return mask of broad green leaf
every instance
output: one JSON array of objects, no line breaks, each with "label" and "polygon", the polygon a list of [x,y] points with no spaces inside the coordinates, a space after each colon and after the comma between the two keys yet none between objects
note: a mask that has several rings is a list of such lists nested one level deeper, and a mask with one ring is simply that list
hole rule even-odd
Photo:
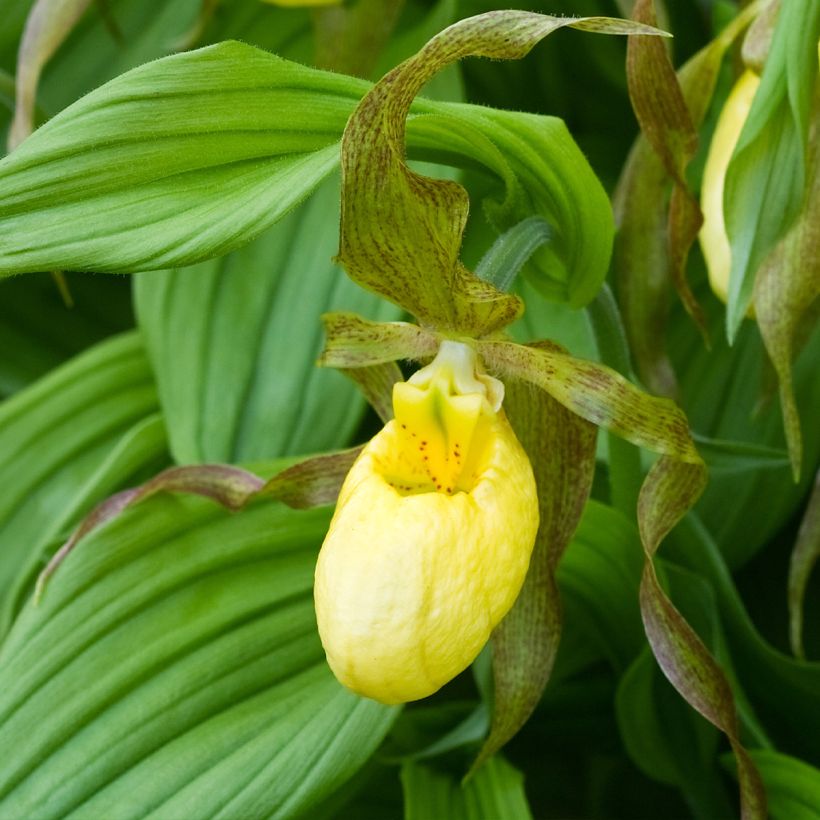
[{"label": "broad green leaf", "polygon": [[[224,253],[249,241],[309,194],[338,163],[338,141],[347,118],[368,87],[364,82],[295,65],[238,43],[227,43],[141,66],[96,90],[46,124],[0,165],[2,241],[0,245],[0,273],[56,268],[123,271],[184,265]],[[593,295],[607,267],[612,219],[603,191],[562,123],[552,118],[419,100],[413,106],[407,132],[410,154],[461,165],[484,165],[504,188],[492,210],[494,222],[502,229],[538,213],[551,223],[559,239],[530,264],[540,288],[552,297],[582,303]]]},{"label": "broad green leaf", "polygon": [[820,556],[820,470],[818,470],[813,489],[804,514],[790,561],[788,584],[788,602],[790,618],[789,631],[791,647],[794,654],[800,658],[804,657],[802,633],[803,629],[803,609],[806,586],[815,564]]},{"label": "broad green leaf", "polygon": [[[348,122],[342,144],[342,220],[339,258],[353,280],[401,305],[423,323],[475,335],[488,333],[513,321],[520,312],[520,302],[471,274],[458,259],[469,208],[469,197],[463,187],[448,180],[435,180],[410,171],[405,162],[405,124],[413,99],[438,70],[468,55],[519,60],[553,30],[565,26],[602,32],[660,34],[655,28],[604,18],[560,18],[508,10],[464,19],[434,37],[417,53],[384,77],[367,95]],[[603,278],[603,271],[596,270],[587,277],[596,279],[594,290]],[[588,287],[572,281],[567,289],[576,293]]]},{"label": "broad green leaf", "polygon": [[9,151],[13,149],[31,133],[35,126],[34,120],[38,82],[43,68],[59,47],[88,8],[92,0],[36,0],[27,19],[19,51],[16,74],[15,113],[8,136]]},{"label": "broad green leaf", "polygon": [[12,394],[69,358],[110,334],[123,331],[133,326],[128,283],[111,277],[104,280],[69,274],[66,278],[74,301],[73,307],[67,308],[50,277],[44,274],[6,279],[0,282],[0,350],[13,351],[13,355],[0,355],[0,397]]},{"label": "broad green leaf", "polygon": [[[0,478],[4,490],[0,505],[0,588],[6,593],[24,566],[41,559],[42,553],[71,521],[71,516],[84,511],[99,497],[87,491],[121,442],[157,410],[156,389],[142,345],[136,334],[129,334],[104,342],[77,357],[0,405],[0,450],[3,454]],[[154,440],[145,453],[145,462],[154,464],[164,449]],[[119,472],[121,480],[130,476],[142,460]],[[102,493],[112,490],[111,481],[102,481]],[[4,619],[9,617],[6,605]]]},{"label": "broad green leaf", "polygon": [[401,776],[404,793],[405,820],[484,820],[488,818],[503,818],[507,820],[531,820],[532,816],[524,790],[523,778],[520,772],[502,758],[494,756],[465,784],[460,784],[457,778],[420,763],[408,762],[402,767]]},{"label": "broad green leaf", "polygon": [[397,711],[357,698],[339,687],[327,668],[315,629],[311,592],[315,553],[328,521],[328,511],[294,512],[275,502],[261,502],[235,516],[202,499],[159,496],[133,508],[83,541],[56,573],[39,607],[30,605],[20,614],[0,657],[3,696],[0,735],[4,747],[16,749],[0,777],[0,811],[13,816],[147,817],[296,816],[329,795],[362,765],[384,736]]},{"label": "broad green leaf", "polygon": [[560,560],[578,524],[591,489],[595,466],[596,427],[564,407],[542,390],[535,395],[529,385],[514,381],[507,383],[504,406],[514,430],[530,458],[538,490],[540,523],[525,583],[513,607],[493,633],[492,648],[494,691],[492,720],[490,733],[474,766],[478,768],[514,736],[529,718],[538,703],[551,675],[561,636],[562,610],[555,574]]},{"label": "broad green leaf", "polygon": [[752,300],[754,282],[759,266],[797,217],[806,196],[806,164],[808,131],[815,83],[818,73],[818,41],[820,37],[820,6],[813,0],[782,0],[769,53],[759,86],[727,171],[724,190],[724,211],[732,258],[726,322],[728,338],[733,340]]},{"label": "broad green leaf", "polygon": [[365,86],[349,78],[304,68],[239,43],[227,43],[140,66],[94,91],[45,124],[0,165],[4,195],[0,210],[4,231],[0,251],[6,272],[58,268],[117,271],[184,265],[224,253],[251,240],[306,196],[337,165],[337,142],[347,117]]},{"label": "broad green leaf", "polygon": [[348,309],[385,319],[397,317],[396,309],[352,284],[330,260],[337,247],[338,183],[335,178],[326,182],[308,202],[248,246],[227,256],[186,269],[142,274],[134,280],[137,311],[157,378],[161,403],[168,423],[172,452],[178,463],[221,461],[238,462],[333,449],[348,443],[364,413],[364,403],[355,390],[339,373],[314,367],[322,346],[320,314],[329,309]]},{"label": "broad green leaf", "polygon": [[[820,816],[820,770],[796,758],[771,750],[755,750],[750,754],[761,773],[769,799],[769,810],[773,820],[818,820]],[[734,769],[731,760],[726,760],[727,767]]]}]

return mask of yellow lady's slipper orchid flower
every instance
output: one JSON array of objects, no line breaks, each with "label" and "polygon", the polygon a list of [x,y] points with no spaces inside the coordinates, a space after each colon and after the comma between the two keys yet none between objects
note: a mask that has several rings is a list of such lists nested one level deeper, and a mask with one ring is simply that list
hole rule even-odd
[{"label": "yellow lady's slipper orchid flower", "polygon": [[723,108],[712,139],[702,181],[701,206],[704,219],[699,238],[707,267],[710,284],[713,291],[723,302],[727,302],[731,260],[730,245],[725,225],[723,207],[724,182],[731,157],[749,113],[760,79],[754,71],[747,70],[736,83]]},{"label": "yellow lady's slipper orchid flower", "polygon": [[394,418],[369,442],[347,476],[316,567],[315,600],[319,631],[329,664],[338,679],[352,691],[385,703],[399,703],[427,697],[468,666],[482,649],[492,631],[514,603],[525,578],[539,520],[536,487],[531,465],[501,409],[503,385],[479,370],[475,351],[463,343],[444,341],[434,362],[393,388]]}]

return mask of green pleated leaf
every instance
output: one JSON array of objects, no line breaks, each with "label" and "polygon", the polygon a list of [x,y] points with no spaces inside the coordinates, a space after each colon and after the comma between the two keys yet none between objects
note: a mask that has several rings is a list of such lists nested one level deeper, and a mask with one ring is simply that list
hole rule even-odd
[{"label": "green pleated leaf", "polygon": [[[4,230],[0,250],[0,273],[53,268],[124,271],[190,264],[246,244],[309,194],[338,163],[338,139],[349,115],[368,87],[364,82],[295,65],[238,43],[227,43],[145,65],[108,83],[47,123],[0,166],[0,180],[7,198],[0,198],[0,217]],[[543,294],[580,304],[592,297],[605,273],[611,241],[611,216],[604,192],[561,121],[551,118],[419,100],[413,106],[407,132],[411,154],[459,165],[484,165],[502,185],[502,194],[488,204],[494,222],[503,230],[536,213],[549,220],[558,240],[535,255],[528,267]]]},{"label": "green pleated leaf", "polygon": [[595,468],[596,427],[568,410],[543,391],[534,392],[529,385],[513,381],[506,384],[504,406],[514,429],[532,463],[538,490],[540,523],[525,583],[513,607],[493,633],[492,642],[494,690],[491,730],[474,767],[478,768],[515,735],[532,714],[550,678],[561,636],[562,608],[555,574],[559,561],[577,526],[590,492]]},{"label": "green pleated leaf", "polygon": [[[519,60],[553,30],[565,26],[602,32],[660,34],[650,27],[604,18],[562,18],[510,11],[484,14],[458,22],[432,39],[416,54],[384,77],[363,100],[346,127],[342,148],[342,220],[339,258],[353,280],[402,306],[425,324],[472,334],[485,334],[512,322],[521,311],[520,301],[472,275],[460,261],[459,255],[469,208],[468,193],[458,184],[445,180],[435,180],[410,171],[405,162],[405,123],[413,99],[437,71],[467,55]],[[602,271],[591,273],[600,283]]]},{"label": "green pleated leaf", "polygon": [[355,697],[339,686],[327,668],[315,628],[311,591],[315,553],[328,521],[328,511],[294,512],[275,502],[262,502],[235,516],[202,499],[159,496],[133,508],[82,541],[53,578],[39,607],[29,605],[18,619],[0,657],[3,702],[0,706],[0,736],[4,747],[16,749],[0,777],[0,811],[11,816],[162,817],[292,817],[309,809],[343,783],[363,764],[381,740],[397,711]]},{"label": "green pleated leaf", "polygon": [[724,207],[726,227],[731,246],[732,264],[728,291],[727,334],[733,340],[752,300],[754,280],[759,267],[778,240],[782,238],[799,213],[806,193],[806,163],[809,123],[818,63],[817,43],[820,38],[820,6],[813,0],[782,0],[768,56],[757,92],[727,170],[724,191]]},{"label": "green pleated leaf", "polygon": [[[794,757],[771,750],[753,750],[751,755],[760,772],[765,785],[769,801],[769,811],[773,820],[818,820],[820,816],[820,769]],[[726,759],[727,767],[734,770],[733,760]]]},{"label": "green pleated leaf", "polygon": [[405,820],[484,820],[488,818],[503,818],[507,820],[531,820],[532,816],[524,790],[523,777],[519,771],[500,757],[493,757],[465,785],[460,784],[457,778],[422,764],[411,762],[403,764],[401,775],[404,794]]},{"label": "green pleated leaf", "polygon": [[5,196],[0,208],[4,231],[0,251],[5,272],[57,268],[117,271],[184,265],[227,252],[259,234],[313,190],[337,164],[337,142],[345,121],[365,86],[349,78],[311,70],[238,43],[227,43],[147,64],[120,77],[87,96],[44,125],[0,165]]},{"label": "green pleated leaf", "polygon": [[[0,484],[4,489],[0,503],[0,588],[4,598],[1,628],[4,633],[14,609],[10,590],[23,570],[40,562],[47,547],[52,547],[70,525],[95,502],[145,465],[154,466],[164,458],[165,442],[160,428],[148,420],[157,412],[157,395],[149,365],[137,334],[128,334],[102,343],[74,359],[0,405]],[[119,459],[115,455],[125,442],[136,437],[138,455]],[[144,424],[150,424],[150,430],[140,432]]]},{"label": "green pleated leaf", "polygon": [[37,0],[31,9],[20,44],[16,74],[15,112],[8,136],[9,150],[12,150],[34,130],[34,122],[37,88],[42,69],[71,31],[90,5],[91,0]]},{"label": "green pleated leaf", "polygon": [[789,633],[792,651],[798,657],[804,657],[802,633],[803,629],[803,609],[806,586],[815,564],[820,557],[820,470],[818,470],[813,489],[804,514],[790,561],[788,583]]},{"label": "green pleated leaf", "polygon": [[[140,322],[154,366],[175,459],[181,463],[216,461],[238,462],[333,449],[347,444],[366,408],[353,385],[336,372],[314,367],[322,347],[320,315],[327,310],[350,309],[383,319],[396,317],[398,310],[355,286],[331,260],[337,246],[338,182],[335,178],[326,182],[308,202],[250,245],[227,256],[186,269],[142,274],[136,278],[136,303]],[[326,423],[330,412],[334,423]]]}]

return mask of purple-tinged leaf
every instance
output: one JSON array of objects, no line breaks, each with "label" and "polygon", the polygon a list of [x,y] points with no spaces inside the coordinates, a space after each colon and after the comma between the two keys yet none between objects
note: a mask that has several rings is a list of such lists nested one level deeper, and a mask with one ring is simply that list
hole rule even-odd
[{"label": "purple-tinged leaf", "polygon": [[326,347],[319,361],[319,365],[344,369],[349,369],[387,363],[402,359],[417,360],[434,356],[439,346],[439,336],[416,325],[402,322],[372,322],[351,313],[330,313],[323,316],[327,339]]},{"label": "purple-tinged leaf", "polygon": [[549,680],[560,641],[562,621],[562,608],[555,576],[558,563],[577,526],[590,492],[595,466],[596,428],[565,408],[543,391],[514,379],[507,383],[504,405],[512,426],[530,458],[538,490],[540,523],[527,577],[518,599],[492,635],[494,692],[493,713],[490,733],[473,767],[473,772],[493,755],[520,730],[533,712]]},{"label": "purple-tinged leaf", "polygon": [[523,306],[517,297],[502,293],[467,270],[458,259],[470,202],[466,191],[454,181],[432,179],[412,172],[405,163],[406,118],[415,95],[440,69],[466,56],[480,56],[501,59],[520,59],[548,34],[564,25],[597,32],[661,34],[658,30],[629,21],[604,18],[561,18],[518,11],[495,11],[462,20],[432,38],[420,51],[385,76],[364,98],[347,124],[342,145],[342,215],[339,259],[353,280],[404,307],[424,324],[474,335],[487,334],[515,320]]},{"label": "purple-tinged leaf", "polygon": [[392,389],[395,383],[403,380],[403,376],[399,367],[395,362],[386,362],[381,364],[355,368],[344,368],[341,372],[355,382],[364,396],[379,416],[382,421],[386,423],[393,418]]}]

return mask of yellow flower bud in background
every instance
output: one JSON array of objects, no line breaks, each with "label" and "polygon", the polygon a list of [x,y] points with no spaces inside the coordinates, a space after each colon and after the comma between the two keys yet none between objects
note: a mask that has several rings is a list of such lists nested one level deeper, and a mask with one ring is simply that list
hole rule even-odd
[{"label": "yellow flower bud in background", "polygon": [[316,567],[315,602],[319,633],[331,668],[341,683],[360,694],[385,703],[399,703],[427,697],[463,670],[476,658],[492,631],[514,603],[525,578],[539,520],[535,480],[529,460],[502,411],[503,385],[480,371],[474,350],[463,343],[444,341],[434,362],[393,388],[394,418],[369,442],[347,476]]},{"label": "yellow flower bud in background", "polygon": [[737,81],[722,110],[711,142],[702,180],[701,205],[704,220],[699,236],[712,290],[725,303],[728,298],[728,290],[731,267],[731,251],[724,220],[723,205],[724,184],[729,162],[751,108],[752,102],[760,82],[759,75],[748,69]]}]

